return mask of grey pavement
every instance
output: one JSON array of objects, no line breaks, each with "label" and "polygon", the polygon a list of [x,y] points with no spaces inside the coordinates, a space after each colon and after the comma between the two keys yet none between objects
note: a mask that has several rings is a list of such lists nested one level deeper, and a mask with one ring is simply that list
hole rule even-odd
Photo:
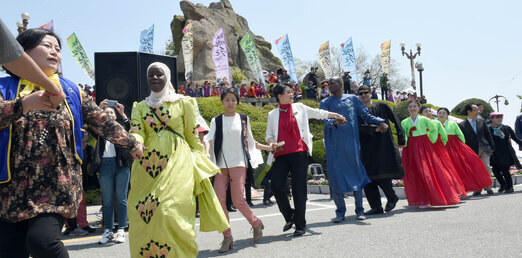
[{"label": "grey pavement", "polygon": [[[513,194],[497,194],[492,196],[464,197],[462,203],[456,207],[443,209],[423,209],[408,207],[406,200],[400,200],[395,210],[387,214],[370,216],[364,221],[356,221],[354,214],[354,199],[350,197],[346,199],[348,210],[346,220],[339,224],[331,224],[330,219],[334,217],[335,206],[328,195],[310,194],[307,206],[307,233],[300,237],[292,237],[293,230],[282,232],[284,221],[276,206],[266,207],[262,205],[261,200],[254,200],[254,212],[263,222],[265,226],[263,239],[255,245],[252,241],[251,227],[238,211],[230,214],[235,249],[221,255],[217,251],[223,236],[216,232],[199,232],[196,240],[199,246],[199,257],[225,256],[230,257],[422,257],[522,257],[522,185],[517,185]],[[100,245],[96,242],[101,238],[101,229],[95,233],[81,238],[64,237],[64,241],[71,257],[130,257],[128,243]],[[88,207],[88,218],[95,223],[100,219],[99,206]],[[370,207],[365,203],[365,210]]]}]

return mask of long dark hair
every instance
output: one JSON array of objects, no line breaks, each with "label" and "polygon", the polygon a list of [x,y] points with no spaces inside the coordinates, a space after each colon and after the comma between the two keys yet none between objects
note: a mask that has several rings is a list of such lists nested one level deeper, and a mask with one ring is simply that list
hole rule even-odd
[{"label": "long dark hair", "polygon": [[[21,45],[25,52],[29,51],[37,47],[45,36],[51,36],[56,38],[61,49],[61,41],[60,37],[53,32],[49,30],[38,28],[33,28],[25,31],[19,34],[16,39],[20,45]],[[4,70],[11,76],[15,78],[19,78],[18,76],[12,73],[4,67]]]}]

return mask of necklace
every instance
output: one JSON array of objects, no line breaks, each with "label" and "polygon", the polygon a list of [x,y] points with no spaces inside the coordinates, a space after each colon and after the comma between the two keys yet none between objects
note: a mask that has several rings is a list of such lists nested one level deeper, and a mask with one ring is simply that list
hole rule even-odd
[{"label": "necklace", "polygon": [[285,112],[289,111],[288,110],[288,108],[284,109],[283,110],[280,106],[279,109],[279,110]]}]

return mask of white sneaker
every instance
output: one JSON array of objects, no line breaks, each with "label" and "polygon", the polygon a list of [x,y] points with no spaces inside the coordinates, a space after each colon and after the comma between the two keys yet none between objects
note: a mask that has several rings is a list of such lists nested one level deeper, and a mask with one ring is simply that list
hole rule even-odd
[{"label": "white sneaker", "polygon": [[78,228],[75,229],[71,231],[69,235],[72,236],[80,236],[87,235],[89,232],[88,231],[78,227]]},{"label": "white sneaker", "polygon": [[108,229],[106,229],[102,236],[103,236],[101,240],[99,240],[99,244],[105,244],[109,242],[114,238],[114,234],[113,234],[112,230]]},{"label": "white sneaker", "polygon": [[122,229],[118,229],[118,232],[117,230],[116,236],[114,240],[117,243],[124,243],[126,240],[126,235],[124,230]]}]

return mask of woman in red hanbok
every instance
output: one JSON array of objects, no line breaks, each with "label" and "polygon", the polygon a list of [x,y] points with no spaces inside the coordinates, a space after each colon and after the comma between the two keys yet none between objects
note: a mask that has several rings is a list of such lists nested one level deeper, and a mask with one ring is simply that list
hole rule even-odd
[{"label": "woman in red hanbok", "polygon": [[406,141],[406,145],[402,152],[402,160],[405,174],[404,179],[406,197],[410,206],[419,206],[422,208],[433,206],[439,206],[454,205],[460,203],[460,199],[457,193],[451,185],[449,173],[440,154],[432,143],[436,142],[438,135],[436,127],[428,118],[419,115],[420,104],[415,99],[408,104],[408,109],[410,116],[402,121],[401,124],[407,136]]},{"label": "woman in red hanbok", "polygon": [[466,192],[480,191],[486,187],[492,184],[492,181],[488,171],[482,162],[480,158],[469,146],[465,144],[465,138],[457,123],[453,121],[448,120],[449,110],[446,108],[440,108],[437,113],[439,121],[442,123],[448,136],[448,139],[445,148],[454,166],[459,177],[465,188]]}]

